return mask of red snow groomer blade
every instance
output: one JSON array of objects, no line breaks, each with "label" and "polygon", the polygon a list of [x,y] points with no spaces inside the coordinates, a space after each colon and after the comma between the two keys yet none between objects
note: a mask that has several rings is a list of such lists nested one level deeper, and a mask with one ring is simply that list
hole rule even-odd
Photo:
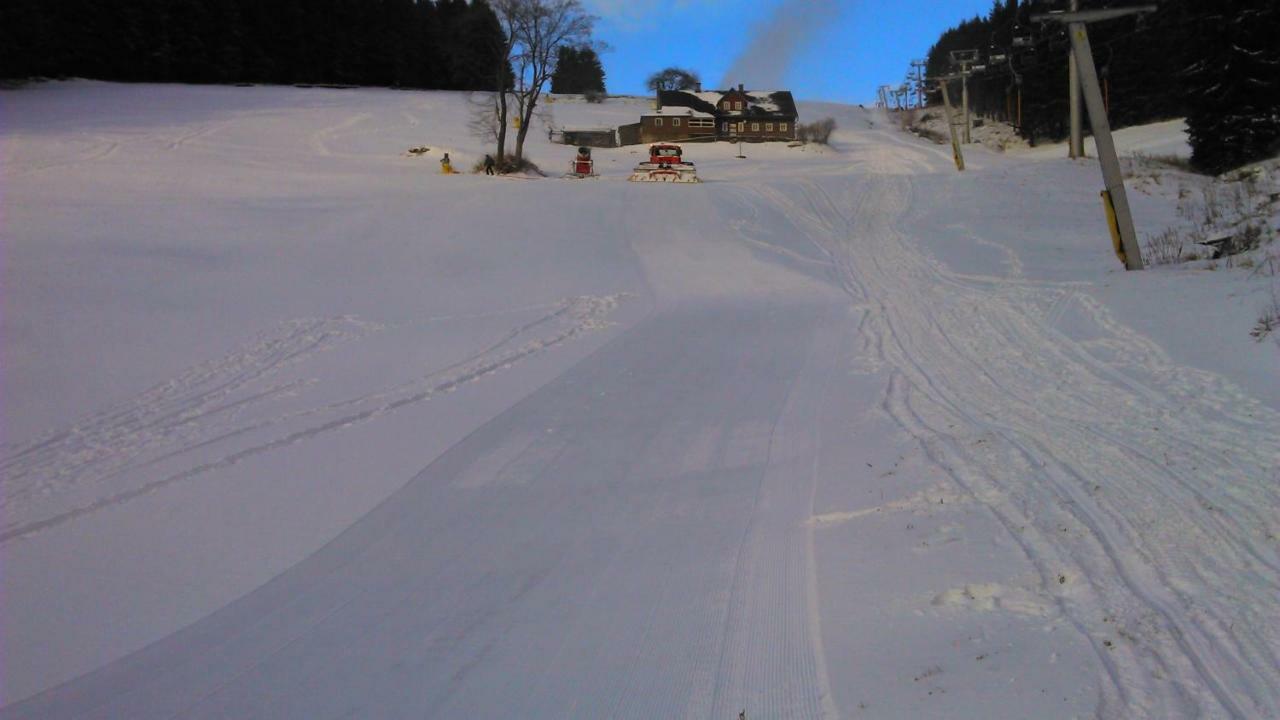
[{"label": "red snow groomer blade", "polygon": [[681,148],[676,145],[662,143],[651,146],[649,161],[637,164],[628,180],[636,182],[658,182],[695,183],[699,182],[694,164],[683,160]]}]

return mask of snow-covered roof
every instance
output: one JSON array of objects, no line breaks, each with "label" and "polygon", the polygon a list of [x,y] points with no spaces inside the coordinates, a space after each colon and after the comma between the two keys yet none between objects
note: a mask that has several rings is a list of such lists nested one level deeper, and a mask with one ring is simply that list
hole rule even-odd
[{"label": "snow-covered roof", "polygon": [[709,92],[701,92],[687,93],[714,106],[717,105],[725,93],[725,91],[711,91]]},{"label": "snow-covered roof", "polygon": [[759,109],[764,112],[775,113],[780,111],[779,104],[773,97],[774,93],[751,92],[746,94],[751,106]]},{"label": "snow-covered roof", "polygon": [[700,110],[682,106],[664,106],[663,108],[651,111],[643,115],[646,116],[669,116],[684,117],[707,118],[715,118],[714,114]]},{"label": "snow-covered roof", "polygon": [[773,91],[763,90],[743,91],[731,90],[696,92],[674,91],[659,91],[658,99],[665,112],[673,108],[691,108],[711,116],[722,114],[718,109],[719,104],[726,95],[741,94],[746,100],[746,107],[741,110],[725,112],[734,115],[756,116],[783,115],[793,117],[798,116],[794,99],[789,91]]}]

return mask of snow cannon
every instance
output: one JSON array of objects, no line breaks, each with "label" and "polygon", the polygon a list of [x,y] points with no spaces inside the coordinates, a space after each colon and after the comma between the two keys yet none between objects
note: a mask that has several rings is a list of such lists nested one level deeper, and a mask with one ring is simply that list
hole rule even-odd
[{"label": "snow cannon", "polygon": [[584,178],[595,177],[593,161],[591,155],[591,151],[589,147],[579,147],[576,157],[570,162],[570,171],[566,174],[565,178]]},{"label": "snow cannon", "polygon": [[678,145],[663,143],[651,145],[649,152],[649,161],[638,164],[629,178],[630,181],[641,182],[660,182],[693,183],[700,182],[694,164],[682,158],[682,150]]}]

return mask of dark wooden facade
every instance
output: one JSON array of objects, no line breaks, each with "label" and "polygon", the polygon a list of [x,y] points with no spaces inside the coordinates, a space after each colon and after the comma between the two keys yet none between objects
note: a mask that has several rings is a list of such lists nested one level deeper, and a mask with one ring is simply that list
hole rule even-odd
[{"label": "dark wooden facade", "polygon": [[632,123],[618,127],[618,138],[620,146],[636,145],[642,143],[642,127],[641,123]]},{"label": "dark wooden facade", "polygon": [[697,117],[680,113],[676,112],[646,115],[641,118],[641,142],[712,140],[717,139],[717,120],[713,117]]}]

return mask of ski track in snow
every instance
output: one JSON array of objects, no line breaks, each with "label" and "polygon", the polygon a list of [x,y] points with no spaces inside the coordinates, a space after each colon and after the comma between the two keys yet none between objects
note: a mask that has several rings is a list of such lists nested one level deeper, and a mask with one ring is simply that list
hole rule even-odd
[{"label": "ski track in snow", "polygon": [[[345,703],[361,717],[732,717],[745,706],[757,717],[817,718],[837,716],[822,655],[810,527],[819,412],[847,335],[838,325],[843,315],[827,305],[793,307],[784,312],[762,305],[673,312],[643,322],[450,449],[392,497],[312,557],[206,619],[91,675],[1,712],[0,717],[340,717]],[[492,473],[493,449],[511,472]],[[684,392],[652,392],[668,381]],[[635,419],[614,415],[621,402]],[[687,322],[704,331],[690,339]]]},{"label": "ski track in snow", "polygon": [[[843,185],[824,178],[761,187],[762,196],[781,207],[837,263],[847,291],[868,314],[862,328],[875,362],[893,368],[883,407],[961,486],[993,511],[1040,571],[1044,588],[1090,642],[1110,677],[1097,712],[1102,718],[1268,717],[1280,706],[1280,574],[1280,490],[1276,473],[1278,416],[1211,375],[1172,364],[1158,346],[1116,322],[1099,303],[1069,288],[954,275],[918,251],[897,228],[913,202],[913,187],[892,144],[863,150],[870,166],[859,179]],[[1104,338],[1077,343],[1052,328],[1052,320],[1071,304],[1108,332]]]},{"label": "ski track in snow", "polygon": [[[298,378],[276,381],[272,378],[322,352],[386,329],[351,317],[289,322],[222,359],[200,365],[126,402],[0,455],[0,473],[5,476],[6,491],[0,501],[0,544],[47,529],[95,511],[123,503],[177,482],[191,480],[265,452],[368,421],[484,378],[588,332],[605,327],[621,296],[570,298],[536,319],[513,329],[488,348],[420,378],[361,396],[271,415],[271,401],[303,394],[316,381]],[[165,468],[159,477],[148,469]]]},{"label": "ski track in snow", "polygon": [[105,135],[92,135],[88,139],[73,144],[68,148],[70,157],[54,161],[25,164],[20,161],[6,158],[4,172],[8,177],[15,179],[33,175],[37,175],[51,171],[67,169],[84,164],[106,160],[114,156],[121,146],[121,141]]},{"label": "ski track in snow", "polygon": [[373,119],[373,115],[367,112],[363,112],[348,118],[332,126],[324,128],[313,133],[309,137],[309,145],[316,155],[322,157],[334,157],[335,153],[329,148],[333,140],[363,124]]},{"label": "ski track in snow", "polygon": [[[158,717],[313,716],[391,716],[413,707],[430,716],[663,717],[840,718],[824,648],[814,533],[885,513],[923,513],[937,504],[987,507],[1037,572],[1005,586],[980,577],[936,589],[934,608],[1061,617],[1091,646],[1102,674],[1096,715],[1103,718],[1275,717],[1280,705],[1280,439],[1280,417],[1216,376],[1175,364],[1158,345],[1121,324],[1081,283],[1028,281],[1016,252],[974,237],[1004,255],[1007,277],[953,273],[904,233],[919,197],[913,175],[945,170],[949,153],[872,130],[839,159],[760,181],[746,165],[692,191],[721,204],[733,239],[786,267],[834,279],[849,296],[848,307],[778,308],[734,298],[711,311],[679,298],[449,450],[392,498],[314,555],[220,611],[128,657],[1,712],[4,718],[58,707],[108,718],[119,707]],[[423,320],[457,322],[516,313],[528,320],[448,366],[342,398],[319,397],[323,381],[305,376],[325,352],[350,352],[382,333],[415,331],[344,317],[290,321],[229,354],[42,438],[1,451],[0,546],[170,486],[217,477],[216,470],[430,401],[607,325],[623,295]],[[951,480],[868,509],[816,514],[819,446],[842,441],[818,422],[838,371],[886,375],[881,408]],[[194,124],[143,137],[86,135],[53,163],[9,166],[11,178],[105,160],[135,140],[154,150],[191,151],[224,124]],[[300,138],[317,158],[368,158],[338,151],[350,134],[371,132],[375,115],[353,109]],[[637,193],[667,188],[630,188],[617,229],[629,242],[648,217]],[[1096,332],[1078,340],[1059,328],[1081,318]],[[412,126],[429,125],[426,105],[396,116]],[[797,229],[796,237],[769,236],[779,216]],[[523,525],[511,520],[538,512],[548,519]]]}]

